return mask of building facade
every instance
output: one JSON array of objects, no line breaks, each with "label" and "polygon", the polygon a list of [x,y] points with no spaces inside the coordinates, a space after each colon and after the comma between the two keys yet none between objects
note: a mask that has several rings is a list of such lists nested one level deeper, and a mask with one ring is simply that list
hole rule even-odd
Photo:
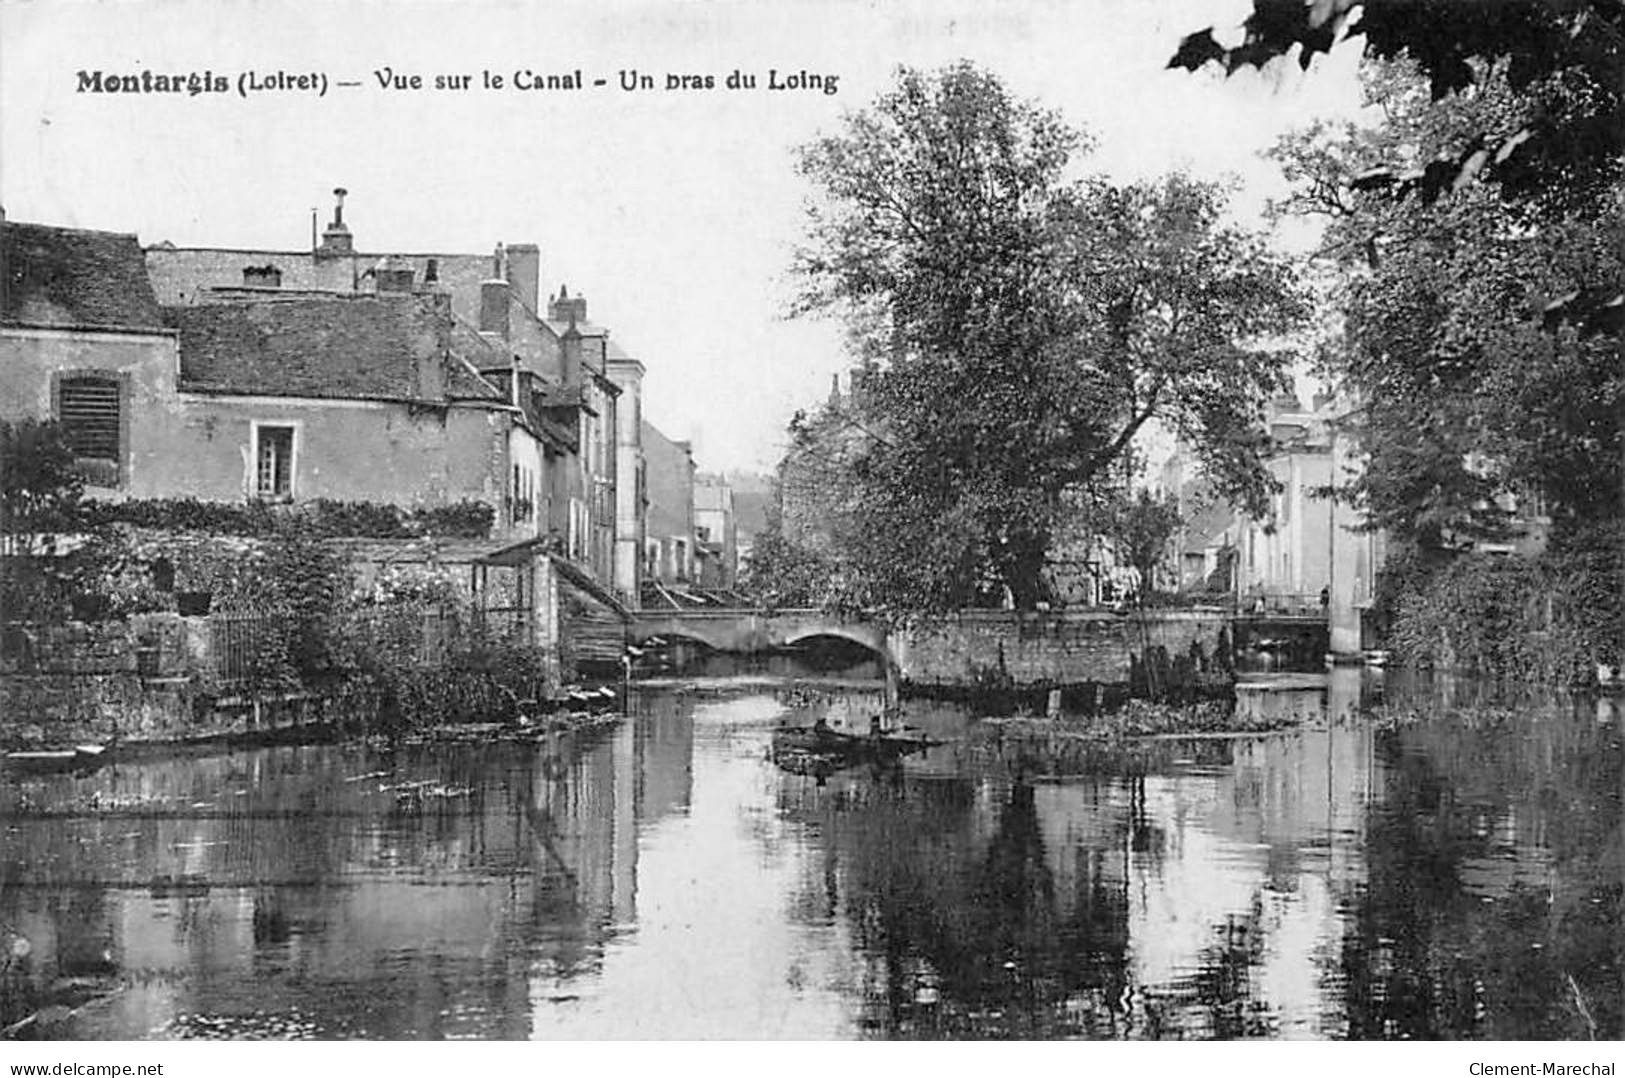
[{"label": "building facade", "polygon": [[690,442],[671,440],[645,420],[642,426],[642,438],[647,480],[648,507],[643,570],[647,603],[659,605],[673,601],[668,594],[672,588],[685,588],[695,582],[696,566],[694,496],[695,466]]},{"label": "building facade", "polygon": [[0,420],[57,418],[87,480],[87,494],[103,498],[158,495],[167,488],[168,454],[163,450],[178,422],[177,387],[180,368],[177,331],[166,323],[146,275],[139,242],[131,235],[8,222],[0,212]]},{"label": "building facade", "polygon": [[719,475],[701,475],[696,478],[693,495],[696,546],[701,558],[696,577],[703,588],[726,590],[734,588],[738,579],[738,556],[737,531],[733,492],[727,479]]},{"label": "building facade", "polygon": [[1,222],[0,419],[56,418],[81,461],[91,496],[105,499],[178,497],[296,504],[318,499],[388,503],[415,509],[479,500],[495,510],[492,535],[465,577],[477,593],[486,568],[501,569],[510,585],[502,603],[550,655],[565,648],[616,666],[625,607],[611,594],[617,541],[618,386],[608,378],[608,333],[586,321],[584,301],[561,292],[543,319],[534,313],[535,248],[509,255],[372,258],[351,253],[340,204],[322,246],[308,253],[141,248],[135,236]]}]

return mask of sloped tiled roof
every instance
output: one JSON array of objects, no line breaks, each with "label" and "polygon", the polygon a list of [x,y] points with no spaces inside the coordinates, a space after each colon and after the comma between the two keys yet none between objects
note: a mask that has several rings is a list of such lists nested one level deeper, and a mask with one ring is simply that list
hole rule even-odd
[{"label": "sloped tiled roof", "polygon": [[[610,333],[607,329],[594,323],[578,320],[575,324],[577,332],[583,338],[607,337]],[[547,319],[542,322],[558,337],[562,338],[569,326],[570,322]]]},{"label": "sloped tiled roof", "polygon": [[166,308],[167,319],[180,330],[181,382],[186,388],[227,393],[359,399],[444,401],[454,397],[499,397],[495,390],[472,373],[447,349],[446,321],[416,297],[361,296],[251,302]]},{"label": "sloped tiled roof", "polygon": [[42,325],[162,329],[164,321],[147,274],[145,256],[135,235],[6,222],[0,240],[4,245],[6,282],[3,318],[6,322]]},{"label": "sloped tiled roof", "polygon": [[1183,553],[1200,553],[1215,542],[1234,521],[1236,514],[1234,508],[1222,501],[1198,509],[1187,521],[1184,532],[1185,540]]}]

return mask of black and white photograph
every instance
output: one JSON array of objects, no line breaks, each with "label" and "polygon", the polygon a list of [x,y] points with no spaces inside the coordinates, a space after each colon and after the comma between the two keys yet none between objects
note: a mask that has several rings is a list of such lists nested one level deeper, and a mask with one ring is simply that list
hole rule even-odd
[{"label": "black and white photograph", "polygon": [[[837,1042],[1027,1042],[1027,1064],[1188,1072],[1219,1058],[1108,1044],[1069,1058],[1052,1041],[1310,1041],[1224,1064],[1489,1076],[1615,1076],[1625,1035],[1625,364],[1625,4],[1618,0],[546,0],[0,0],[0,1059],[12,1075],[147,1077],[324,1066],[441,1075],[456,1067],[660,1066],[659,1043],[760,1048],[708,1069],[808,1074],[953,1055],[848,1055]],[[333,1042],[491,1042],[362,1057]],[[1346,1042],[1449,1042],[1420,1054],[1336,1055]],[[594,1042],[636,1055],[542,1054],[527,1041]]]}]

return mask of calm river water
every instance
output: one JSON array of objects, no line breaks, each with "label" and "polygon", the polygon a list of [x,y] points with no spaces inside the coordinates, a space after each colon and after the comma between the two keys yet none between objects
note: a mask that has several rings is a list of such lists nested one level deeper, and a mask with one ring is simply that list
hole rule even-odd
[{"label": "calm river water", "polygon": [[446,1038],[1278,1037],[1615,1038],[1621,1037],[1621,722],[1609,700],[1476,698],[1471,685],[1386,688],[1389,722],[1366,713],[1383,685],[1340,670],[1327,690],[1243,691],[1240,707],[1297,712],[1307,724],[1291,732],[1226,740],[1160,742],[1077,774],[1046,774],[950,706],[912,704],[908,721],[952,740],[894,773],[847,772],[819,781],[779,771],[765,756],[772,726],[824,713],[862,723],[876,699],[865,692],[646,690],[620,726],[542,744],[288,747],[114,765],[90,775],[8,778],[0,794],[0,911],[6,1024],[52,1004],[17,1034],[72,1038],[291,1037]]}]

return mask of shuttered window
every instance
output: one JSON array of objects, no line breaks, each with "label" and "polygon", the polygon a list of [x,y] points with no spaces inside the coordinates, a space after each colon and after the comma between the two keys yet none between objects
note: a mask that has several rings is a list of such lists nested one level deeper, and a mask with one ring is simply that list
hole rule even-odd
[{"label": "shuttered window", "polygon": [[59,388],[59,420],[66,441],[77,457],[117,462],[120,455],[121,403],[121,385],[116,379],[96,376],[76,376],[62,378]]}]

